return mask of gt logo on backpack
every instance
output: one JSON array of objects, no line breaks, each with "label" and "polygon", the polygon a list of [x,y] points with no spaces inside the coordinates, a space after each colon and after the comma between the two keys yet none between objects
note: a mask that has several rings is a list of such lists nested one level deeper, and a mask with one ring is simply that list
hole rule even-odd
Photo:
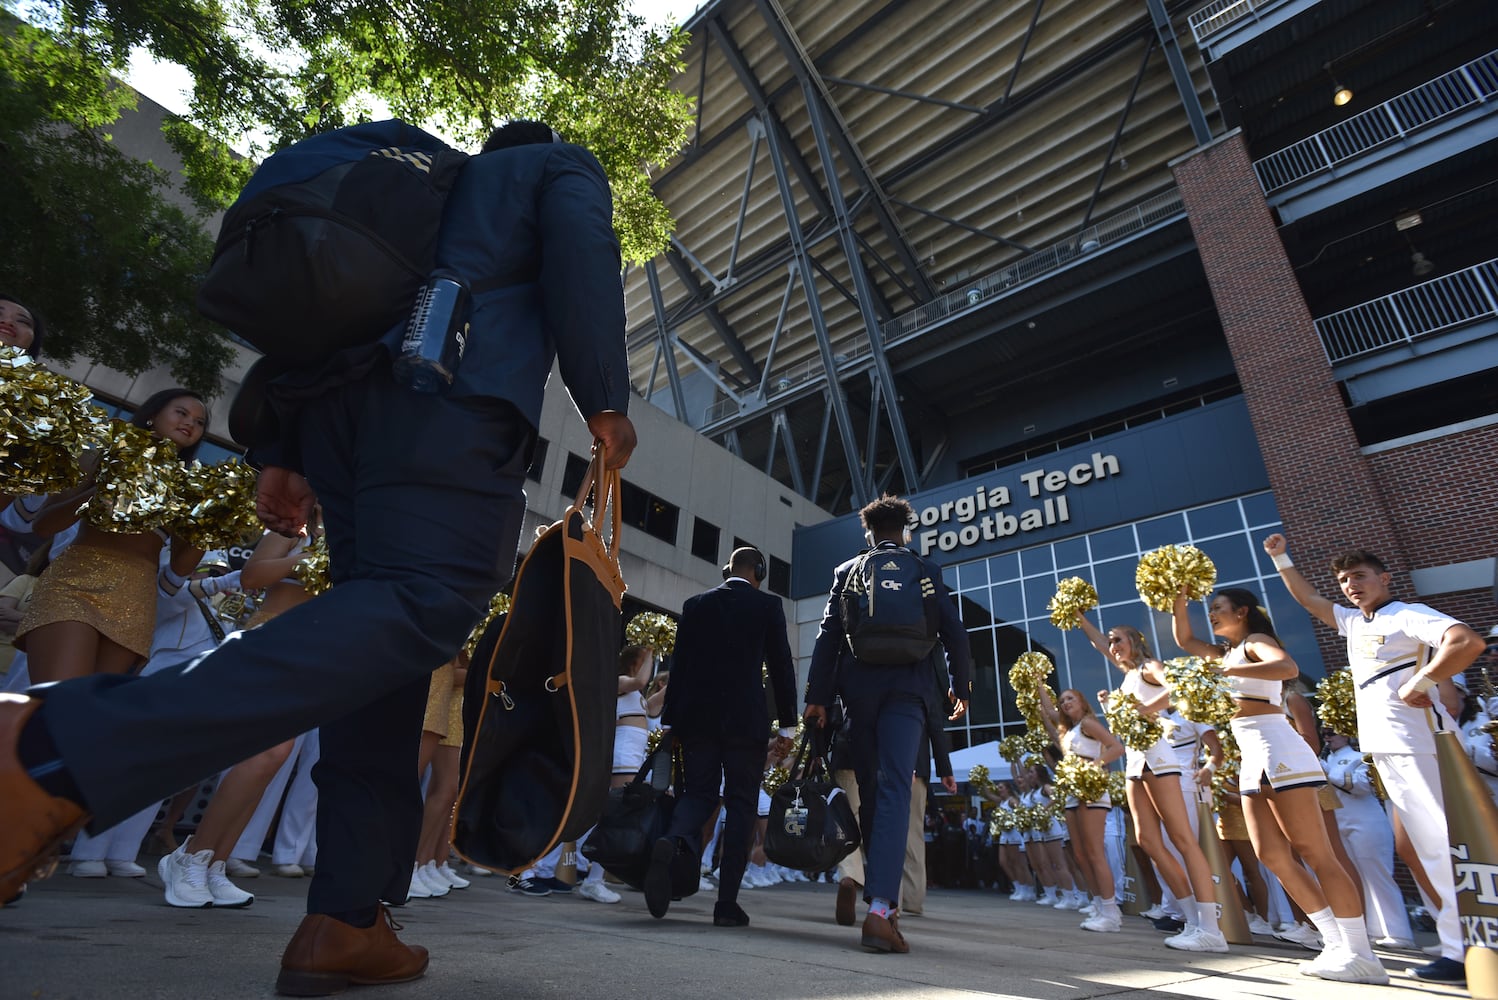
[{"label": "gt logo on backpack", "polygon": [[230,329],[270,358],[296,365],[314,364],[345,348],[376,341],[410,315],[416,294],[433,271],[444,205],[451,187],[469,157],[418,128],[393,120],[357,125],[309,137],[269,156],[260,166],[224,218],[211,267],[197,296],[199,312]]},{"label": "gt logo on backpack", "polygon": [[923,561],[907,548],[878,548],[863,555],[849,573],[840,597],[841,617],[849,649],[863,663],[883,665],[909,665],[925,659],[936,646],[940,617],[935,586]]}]

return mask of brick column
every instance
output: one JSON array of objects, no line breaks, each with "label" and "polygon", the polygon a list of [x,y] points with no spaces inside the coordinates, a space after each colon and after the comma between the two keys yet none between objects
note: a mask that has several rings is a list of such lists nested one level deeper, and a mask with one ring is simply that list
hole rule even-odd
[{"label": "brick column", "polygon": [[[1380,487],[1359,447],[1340,393],[1270,211],[1261,193],[1243,137],[1237,131],[1171,164],[1244,394],[1293,555],[1306,577],[1331,597],[1328,561],[1338,551],[1359,545],[1378,553],[1392,568],[1409,568]],[[1340,663],[1346,654],[1339,644],[1326,645],[1329,666]]]}]

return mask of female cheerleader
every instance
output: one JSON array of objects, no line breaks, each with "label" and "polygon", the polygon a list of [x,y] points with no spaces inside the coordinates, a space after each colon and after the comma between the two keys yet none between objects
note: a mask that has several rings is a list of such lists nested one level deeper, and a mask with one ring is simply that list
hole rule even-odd
[{"label": "female cheerleader", "polygon": [[[1208,613],[1213,633],[1225,640],[1220,646],[1194,637],[1184,591],[1175,598],[1172,632],[1178,645],[1190,655],[1221,659],[1237,708],[1230,725],[1241,752],[1239,787],[1250,837],[1256,854],[1280,880],[1289,895],[1296,900],[1320,932],[1326,945],[1319,957],[1301,966],[1301,973],[1335,981],[1382,984],[1389,978],[1372,954],[1358,892],[1329,845],[1316,790],[1326,782],[1317,756],[1290,724],[1282,707],[1284,681],[1298,676],[1300,670],[1282,648],[1265,613],[1252,593],[1240,588],[1225,588],[1213,596]],[[1314,878],[1296,861],[1291,849],[1316,873]]]},{"label": "female cheerleader", "polygon": [[[1226,952],[1229,947],[1219,928],[1215,890],[1211,869],[1192,830],[1180,779],[1181,765],[1168,740],[1163,737],[1144,752],[1126,747],[1127,800],[1137,840],[1181,906],[1187,927],[1164,942],[1168,947],[1187,951]],[[1163,663],[1152,656],[1143,634],[1131,626],[1113,626],[1105,637],[1084,614],[1079,623],[1095,648],[1125,673],[1119,690],[1138,699],[1144,712],[1154,714],[1167,707],[1169,700]],[[1184,867],[1166,847],[1161,835],[1162,828],[1184,863]],[[1108,691],[1099,691],[1097,700],[1106,707]]]},{"label": "female cheerleader", "polygon": [[[1096,897],[1094,914],[1081,924],[1082,929],[1100,932],[1117,932],[1121,930],[1121,916],[1116,902],[1113,873],[1106,854],[1104,836],[1106,817],[1113,804],[1106,790],[1100,799],[1084,804],[1070,796],[1066,804],[1066,823],[1086,881]],[[1066,754],[1093,761],[1104,768],[1124,755],[1124,747],[1097,717],[1081,692],[1068,688],[1058,695],[1059,704],[1053,704],[1044,684],[1038,686],[1043,720]]]}]

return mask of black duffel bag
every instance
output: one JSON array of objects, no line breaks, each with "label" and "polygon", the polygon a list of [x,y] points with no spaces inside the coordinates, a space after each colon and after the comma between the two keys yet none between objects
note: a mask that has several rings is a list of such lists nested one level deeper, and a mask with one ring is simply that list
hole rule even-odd
[{"label": "black duffel bag", "polygon": [[[652,846],[668,832],[671,819],[680,789],[680,772],[673,738],[668,732],[658,749],[648,756],[630,784],[610,790],[602,816],[581,847],[581,852],[591,863],[600,865],[609,873],[636,889],[642,889],[651,860]],[[681,898],[694,893],[700,883],[694,868],[690,885],[673,885],[673,898]]]},{"label": "black duffel bag", "polygon": [[790,769],[791,776],[772,795],[764,846],[765,855],[775,864],[805,872],[823,872],[831,869],[860,846],[860,837],[855,813],[847,796],[831,778],[822,753],[810,754],[812,732],[808,727]]}]

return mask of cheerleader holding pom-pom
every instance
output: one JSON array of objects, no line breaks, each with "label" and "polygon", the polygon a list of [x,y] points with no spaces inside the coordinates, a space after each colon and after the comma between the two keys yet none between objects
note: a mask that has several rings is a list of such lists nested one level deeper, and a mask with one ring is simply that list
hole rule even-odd
[{"label": "cheerleader holding pom-pom", "polygon": [[[1301,966],[1301,974],[1335,981],[1382,984],[1389,978],[1371,951],[1358,890],[1331,850],[1316,791],[1326,781],[1318,758],[1286,718],[1282,705],[1284,682],[1298,676],[1299,669],[1280,644],[1269,619],[1252,593],[1240,588],[1224,588],[1213,597],[1207,613],[1214,634],[1224,640],[1220,646],[1194,637],[1184,589],[1173,605],[1173,631],[1176,643],[1190,655],[1221,659],[1237,709],[1229,725],[1241,752],[1239,789],[1249,836],[1257,856],[1275,875],[1321,933],[1325,948],[1317,958]],[[1295,859],[1297,854],[1315,872],[1314,877]]]}]

